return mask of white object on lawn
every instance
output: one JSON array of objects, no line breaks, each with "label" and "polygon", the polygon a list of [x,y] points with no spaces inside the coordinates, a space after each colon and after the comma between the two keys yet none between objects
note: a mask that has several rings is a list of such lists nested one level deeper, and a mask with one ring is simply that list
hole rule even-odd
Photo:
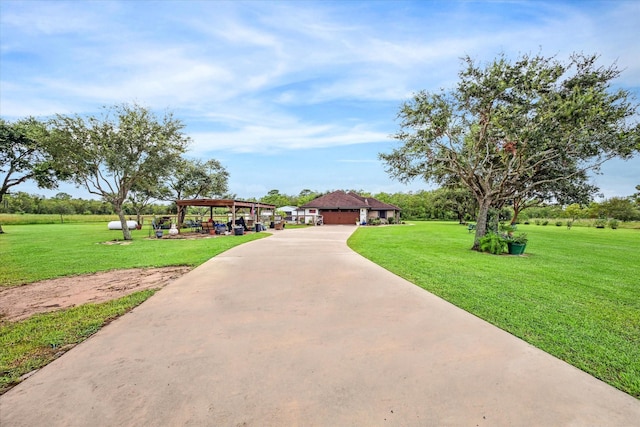
[{"label": "white object on lawn", "polygon": [[[120,221],[112,221],[108,223],[108,229],[111,230],[121,230],[122,226]],[[135,229],[136,229],[137,225],[137,221],[129,220],[125,222],[127,222],[127,226],[130,230]]]}]

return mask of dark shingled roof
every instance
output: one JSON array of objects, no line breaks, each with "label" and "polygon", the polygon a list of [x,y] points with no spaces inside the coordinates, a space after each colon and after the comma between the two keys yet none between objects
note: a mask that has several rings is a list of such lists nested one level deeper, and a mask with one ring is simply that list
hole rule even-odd
[{"label": "dark shingled roof", "polygon": [[338,190],[315,199],[301,206],[301,208],[338,209],[356,209],[365,208],[375,210],[401,210],[399,207],[382,202],[372,197],[363,197],[352,192],[347,193],[341,190]]}]

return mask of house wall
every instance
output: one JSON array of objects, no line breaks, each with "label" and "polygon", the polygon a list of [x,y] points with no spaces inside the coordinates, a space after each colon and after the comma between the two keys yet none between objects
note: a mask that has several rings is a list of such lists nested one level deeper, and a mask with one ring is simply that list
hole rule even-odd
[{"label": "house wall", "polygon": [[360,211],[360,223],[366,223],[369,214],[368,209],[364,208],[361,208]]},{"label": "house wall", "polygon": [[304,211],[304,220],[306,224],[313,224],[317,223],[318,217],[321,216],[319,209],[315,208],[305,208]]}]

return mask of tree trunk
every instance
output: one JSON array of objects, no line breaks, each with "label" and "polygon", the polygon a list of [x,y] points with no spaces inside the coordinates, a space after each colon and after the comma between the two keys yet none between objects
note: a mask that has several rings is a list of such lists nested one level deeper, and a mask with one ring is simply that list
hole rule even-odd
[{"label": "tree trunk", "polygon": [[518,216],[522,209],[522,205],[524,205],[524,202],[521,203],[519,199],[514,199],[513,204],[514,215],[511,221],[511,225],[515,225],[517,222]]},{"label": "tree trunk", "polygon": [[4,234],[4,232],[2,228],[2,226],[0,223],[0,234]]},{"label": "tree trunk", "polygon": [[116,209],[119,218],[121,223],[123,235],[123,239],[126,241],[128,240],[132,240],[131,232],[130,231],[128,227],[124,212],[121,206],[117,206]]},{"label": "tree trunk", "polygon": [[491,205],[491,199],[485,199],[483,200],[478,200],[479,210],[477,219],[476,224],[476,232],[473,246],[471,250],[479,250],[479,242],[482,237],[486,234],[488,212]]}]

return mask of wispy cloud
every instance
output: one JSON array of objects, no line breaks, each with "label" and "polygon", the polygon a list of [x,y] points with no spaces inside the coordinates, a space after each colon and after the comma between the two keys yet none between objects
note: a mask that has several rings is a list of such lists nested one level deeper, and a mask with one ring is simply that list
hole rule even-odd
[{"label": "wispy cloud", "polygon": [[360,126],[349,128],[330,125],[293,124],[293,123],[289,126],[270,126],[248,125],[237,131],[217,132],[195,132],[191,133],[194,143],[191,149],[192,153],[203,154],[223,150],[245,153],[270,151],[275,152],[284,152],[288,150],[297,150],[361,144],[376,143],[390,140],[386,133],[371,131]]}]

